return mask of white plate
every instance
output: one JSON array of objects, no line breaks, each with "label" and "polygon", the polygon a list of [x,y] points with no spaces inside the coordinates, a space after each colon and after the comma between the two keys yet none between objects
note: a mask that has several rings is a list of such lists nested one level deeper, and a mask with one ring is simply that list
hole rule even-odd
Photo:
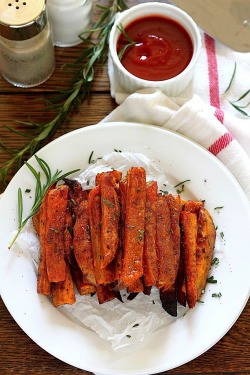
[{"label": "white plate", "polygon": [[[53,307],[47,298],[36,293],[36,274],[31,261],[27,255],[8,249],[11,233],[17,227],[17,189],[35,188],[34,179],[26,167],[21,168],[9,185],[0,203],[0,241],[1,245],[0,264],[0,290],[3,300],[12,316],[28,336],[49,353],[67,363],[82,369],[102,374],[152,374],[168,370],[181,365],[195,358],[213,346],[230,328],[239,316],[247,301],[249,294],[249,262],[250,258],[249,245],[250,211],[248,202],[238,183],[221,163],[207,151],[187,139],[176,134],[154,127],[124,123],[97,125],[81,129],[65,135],[51,143],[38,152],[39,156],[48,162],[52,170],[61,169],[65,172],[77,168],[86,169],[89,156],[94,151],[93,158],[102,156],[111,152],[115,149],[126,151],[143,153],[156,163],[159,168],[168,172],[171,182],[176,183],[188,179],[192,180],[186,185],[187,194],[198,199],[205,199],[207,208],[212,214],[219,231],[224,233],[225,242],[219,265],[212,273],[219,283],[208,285],[204,297],[204,304],[198,304],[182,318],[153,334],[145,345],[131,353],[113,352],[108,344],[91,331],[74,323]],[[25,209],[29,209],[33,200],[26,196]],[[222,294],[222,298],[214,298],[210,295],[217,292]],[[222,210],[213,210],[219,206],[224,206]],[[29,163],[35,163],[33,158]]]}]

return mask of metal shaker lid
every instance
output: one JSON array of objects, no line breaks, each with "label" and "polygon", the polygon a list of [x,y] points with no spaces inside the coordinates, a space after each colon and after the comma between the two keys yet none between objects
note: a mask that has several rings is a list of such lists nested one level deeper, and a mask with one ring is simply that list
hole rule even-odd
[{"label": "metal shaker lid", "polygon": [[29,39],[37,35],[42,31],[45,26],[47,22],[47,17],[45,9],[45,0],[0,0],[0,36],[10,40],[20,41]]}]

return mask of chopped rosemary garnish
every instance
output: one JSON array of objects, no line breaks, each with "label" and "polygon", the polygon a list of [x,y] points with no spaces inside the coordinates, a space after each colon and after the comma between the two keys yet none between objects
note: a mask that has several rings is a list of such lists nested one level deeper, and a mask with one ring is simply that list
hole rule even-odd
[{"label": "chopped rosemary garnish", "polygon": [[234,79],[236,72],[237,65],[235,61],[234,66],[233,74],[232,75],[228,86],[224,92],[224,94],[230,89]]},{"label": "chopped rosemary garnish", "polygon": [[215,276],[211,276],[207,279],[207,283],[209,283],[216,284],[217,282],[216,278],[215,280],[214,277]]},{"label": "chopped rosemary garnish", "polygon": [[[124,0],[113,0],[111,6],[106,6],[96,5],[102,12],[99,19],[94,25],[92,29],[86,33],[91,35],[87,38],[82,35],[80,36],[84,44],[79,57],[71,64],[67,64],[68,67],[73,69],[73,74],[72,81],[69,87],[64,89],[60,92],[57,92],[56,96],[47,102],[47,108],[56,112],[56,114],[53,119],[46,123],[24,122],[19,121],[17,124],[28,126],[29,130],[27,133],[18,131],[17,129],[7,127],[12,133],[17,133],[24,138],[24,144],[16,150],[10,148],[0,140],[0,147],[5,153],[10,155],[9,160],[0,164],[0,181],[7,183],[7,176],[20,168],[25,160],[30,157],[49,140],[69,117],[73,112],[77,110],[82,101],[89,98],[90,94],[90,89],[95,76],[95,68],[98,63],[102,65],[106,63],[108,55],[108,45],[110,32],[115,20],[117,12],[127,9],[127,7]],[[94,35],[96,42],[94,40],[93,35]]]},{"label": "chopped rosemary garnish", "polygon": [[215,210],[220,210],[224,208],[224,206],[218,206],[213,209]]},{"label": "chopped rosemary garnish", "polygon": [[219,258],[215,257],[215,259],[214,257],[211,263],[211,265],[213,265],[218,266],[219,264]]},{"label": "chopped rosemary garnish", "polygon": [[114,203],[113,203],[108,200],[104,198],[102,198],[102,201],[107,205],[110,207],[114,207]]},{"label": "chopped rosemary garnish", "polygon": [[[14,237],[9,246],[9,250],[16,240],[18,236],[30,218],[36,214],[39,209],[43,199],[46,193],[50,187],[55,183],[78,171],[80,169],[73,170],[69,172],[62,174],[62,171],[57,169],[53,175],[48,164],[42,159],[35,155],[35,158],[45,177],[45,183],[42,183],[41,178],[41,171],[37,172],[33,166],[27,162],[25,163],[35,178],[36,184],[34,202],[30,211],[27,217],[23,220],[23,202],[22,191],[20,187],[18,190],[18,228],[17,232]],[[55,230],[52,227],[51,230]]]},{"label": "chopped rosemary garnish", "polygon": [[188,179],[186,180],[185,180],[181,182],[174,186],[174,188],[176,188],[180,186],[181,186],[181,189],[176,189],[177,194],[179,194],[183,192],[184,191],[185,183],[190,181],[192,180]]},{"label": "chopped rosemary garnish", "polygon": [[96,163],[97,159],[98,160],[103,158],[99,157],[95,159],[93,159],[93,157],[94,151],[92,151],[88,159],[88,164],[92,164]]},{"label": "chopped rosemary garnish", "polygon": [[224,238],[224,232],[220,232],[220,236],[223,240]]},{"label": "chopped rosemary garnish", "polygon": [[168,195],[168,191],[160,189],[160,192],[164,195]]},{"label": "chopped rosemary garnish", "polygon": [[219,293],[213,293],[212,296],[213,297],[219,298],[223,296],[222,295],[220,291]]}]

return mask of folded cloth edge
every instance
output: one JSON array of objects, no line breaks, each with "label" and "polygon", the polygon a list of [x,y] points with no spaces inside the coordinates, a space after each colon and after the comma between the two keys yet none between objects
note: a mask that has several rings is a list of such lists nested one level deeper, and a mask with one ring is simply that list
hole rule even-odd
[{"label": "folded cloth edge", "polygon": [[210,152],[213,151],[212,145],[226,137],[230,138],[230,142],[222,146],[217,153],[213,152],[217,157],[228,169],[234,176],[240,184],[250,202],[250,159],[247,153],[236,139],[227,131],[226,124],[222,124],[214,115],[214,108],[204,103],[198,95],[194,94],[192,98],[187,100],[184,98],[170,98],[157,89],[142,89],[128,96],[121,105],[116,108],[99,123],[112,122],[130,122],[156,126],[176,132],[199,144]]}]

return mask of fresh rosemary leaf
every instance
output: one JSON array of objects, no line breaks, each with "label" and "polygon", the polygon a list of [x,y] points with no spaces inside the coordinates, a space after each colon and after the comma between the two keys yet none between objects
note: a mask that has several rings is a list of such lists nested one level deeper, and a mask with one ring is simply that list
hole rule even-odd
[{"label": "fresh rosemary leaf", "polygon": [[191,181],[189,180],[191,179],[186,179],[188,180],[185,180],[175,185],[174,188],[176,188],[180,186],[181,186],[187,182]]},{"label": "fresh rosemary leaf", "polygon": [[25,163],[26,165],[33,175],[36,181],[36,186],[34,200],[32,207],[29,213],[25,219],[23,219],[23,200],[22,191],[20,187],[18,190],[18,228],[17,232],[14,237],[9,246],[9,250],[12,247],[18,236],[30,218],[36,214],[39,209],[45,195],[49,188],[54,184],[70,175],[79,171],[79,168],[62,174],[62,171],[57,169],[53,175],[48,164],[42,159],[35,155],[35,158],[39,166],[42,170],[45,178],[45,182],[43,184],[41,177],[41,172],[36,170],[32,165],[27,162]]},{"label": "fresh rosemary leaf", "polygon": [[136,41],[132,40],[128,35],[125,30],[122,24],[119,24],[117,27],[123,36],[124,36],[128,43],[120,50],[118,54],[118,58],[121,60],[124,54],[127,50],[128,49],[136,44]]},{"label": "fresh rosemary leaf", "polygon": [[[239,105],[235,103],[238,103],[245,98],[250,94],[250,89],[249,89],[241,95],[237,100],[230,100],[225,97],[225,98],[234,109],[243,115],[247,117],[250,117],[250,114],[247,112],[243,110],[249,106],[250,102],[244,105]],[[230,80],[229,84],[224,93],[225,94],[228,92],[231,87],[235,77],[237,65],[235,61],[233,73]]]},{"label": "fresh rosemary leaf", "polygon": [[242,110],[240,106],[235,105],[234,102],[230,101],[228,102],[239,112],[243,115],[247,117],[250,117],[250,114],[249,114],[245,111]]},{"label": "fresh rosemary leaf", "polygon": [[235,102],[233,103],[238,102],[243,99],[250,93],[250,89],[248,90],[244,93],[244,94],[240,96],[240,98],[235,101],[232,102]]},{"label": "fresh rosemary leaf", "polygon": [[18,226],[20,227],[22,224],[23,208],[23,206],[22,191],[20,187],[18,190]]},{"label": "fresh rosemary leaf", "polygon": [[224,94],[230,89],[234,79],[236,72],[237,67],[237,63],[235,61],[234,66],[233,74],[232,75],[228,86],[224,92]]}]

